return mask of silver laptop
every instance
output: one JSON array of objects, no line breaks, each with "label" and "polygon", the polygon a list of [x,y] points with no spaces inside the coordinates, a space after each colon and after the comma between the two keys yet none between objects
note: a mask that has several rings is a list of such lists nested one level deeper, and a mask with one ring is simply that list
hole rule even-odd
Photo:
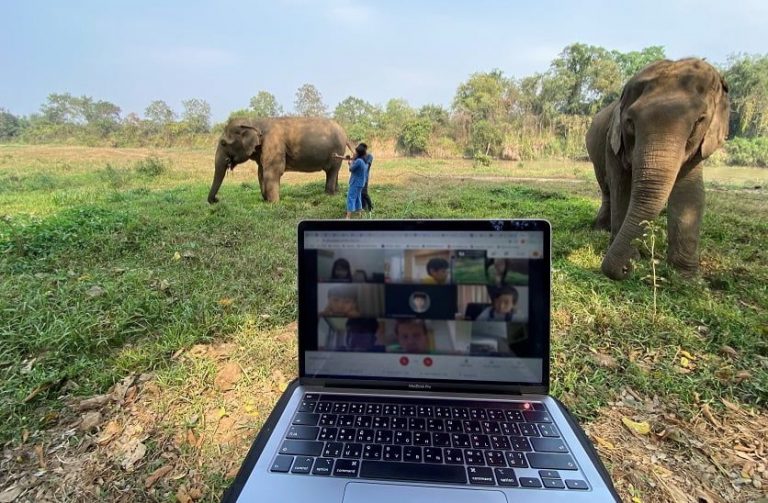
[{"label": "silver laptop", "polygon": [[619,501],[608,475],[588,439],[560,402],[548,395],[550,367],[551,228],[545,220],[358,220],[354,221],[303,221],[298,227],[299,345],[299,377],[286,391],[262,429],[224,500],[322,503],[497,502],[588,502]]}]

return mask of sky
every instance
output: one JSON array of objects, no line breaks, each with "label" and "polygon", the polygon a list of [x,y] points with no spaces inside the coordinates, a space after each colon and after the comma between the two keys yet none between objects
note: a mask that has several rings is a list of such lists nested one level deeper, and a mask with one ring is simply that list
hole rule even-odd
[{"label": "sky", "polygon": [[449,106],[459,84],[475,72],[501,69],[505,75],[518,78],[544,71],[565,46],[578,42],[626,51],[662,44],[669,59],[697,56],[722,64],[734,53],[768,54],[768,0],[656,0],[631,2],[592,0],[568,1],[499,0],[436,1],[400,0],[288,0],[204,2],[195,0],[69,1],[10,0],[0,3],[0,106],[19,116],[37,112],[49,93],[69,93],[110,101],[121,107],[123,116],[133,112],[141,115],[152,100],[163,99],[178,113],[183,99],[202,98],[211,105],[213,119],[220,122],[233,110],[247,108],[250,97],[262,90],[272,92],[287,111],[292,111],[296,91],[304,82],[317,86],[330,110],[349,95],[382,105],[391,98],[405,98],[413,107],[431,103]]}]

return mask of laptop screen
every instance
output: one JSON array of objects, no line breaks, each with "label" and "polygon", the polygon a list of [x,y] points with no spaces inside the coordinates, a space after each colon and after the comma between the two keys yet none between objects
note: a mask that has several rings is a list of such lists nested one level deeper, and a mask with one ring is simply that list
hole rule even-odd
[{"label": "laptop screen", "polygon": [[548,222],[542,221],[339,221],[333,222],[303,222],[300,227],[299,254],[301,375],[306,377],[388,381],[427,382],[441,381],[502,384],[541,384],[548,376],[550,269]]}]

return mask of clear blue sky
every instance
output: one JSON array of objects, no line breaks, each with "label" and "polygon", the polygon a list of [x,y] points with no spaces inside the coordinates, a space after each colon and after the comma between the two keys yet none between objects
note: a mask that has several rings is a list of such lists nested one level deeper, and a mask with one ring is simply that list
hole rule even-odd
[{"label": "clear blue sky", "polygon": [[286,110],[292,110],[295,90],[305,82],[317,85],[330,109],[350,94],[378,104],[399,96],[417,107],[430,102],[449,105],[458,85],[472,73],[499,68],[508,76],[520,77],[546,70],[551,59],[570,43],[581,42],[629,52],[650,45],[665,45],[668,57],[700,56],[720,64],[733,52],[768,53],[768,0],[656,0],[637,2],[587,0],[575,1],[444,1],[293,0],[204,2],[193,0],[143,1],[60,1],[12,0],[0,3],[0,106],[20,115],[37,111],[50,92],[67,92],[115,102],[126,113],[141,113],[153,99],[163,99],[179,113],[182,99],[201,97],[211,104],[214,120],[223,120],[231,110],[246,107],[251,96],[264,89],[274,93]]}]

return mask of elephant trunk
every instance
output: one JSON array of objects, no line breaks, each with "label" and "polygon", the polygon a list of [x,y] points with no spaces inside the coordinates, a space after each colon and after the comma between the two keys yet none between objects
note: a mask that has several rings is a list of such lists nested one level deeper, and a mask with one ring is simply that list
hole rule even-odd
[{"label": "elephant trunk", "polygon": [[625,279],[630,271],[630,259],[634,257],[636,249],[632,242],[643,235],[642,221],[651,221],[658,217],[669,197],[683,160],[685,142],[669,141],[672,136],[668,133],[648,138],[643,142],[636,145],[633,157],[631,194],[626,216],[619,231],[608,250],[602,264],[602,270],[610,279],[619,280]]},{"label": "elephant trunk", "polygon": [[218,198],[216,196],[224,178],[229,164],[229,160],[220,144],[217,148],[215,158],[215,170],[213,182],[208,197],[208,203],[211,204],[218,202]]}]

